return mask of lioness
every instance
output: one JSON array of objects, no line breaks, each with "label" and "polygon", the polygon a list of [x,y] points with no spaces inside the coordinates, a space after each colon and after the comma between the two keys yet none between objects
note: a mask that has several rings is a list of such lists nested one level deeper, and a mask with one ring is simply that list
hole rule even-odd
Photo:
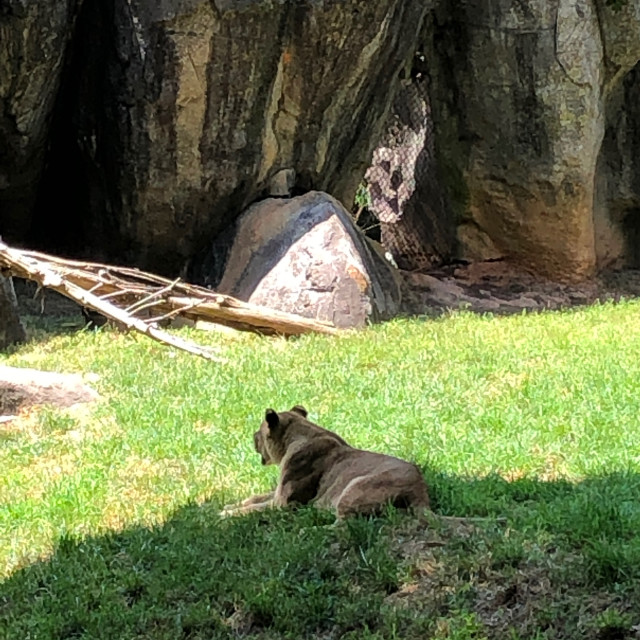
[{"label": "lioness", "polygon": [[420,470],[413,464],[391,456],[353,448],[338,435],[307,420],[307,411],[301,406],[295,406],[289,411],[278,413],[272,409],[266,409],[265,419],[254,436],[255,448],[262,458],[262,465],[279,464],[281,469],[278,485],[274,492],[249,498],[238,505],[227,505],[221,515],[231,515],[273,507],[313,503],[317,508],[334,510],[339,519],[356,514],[374,514],[387,504],[423,512],[430,507],[426,484]]}]

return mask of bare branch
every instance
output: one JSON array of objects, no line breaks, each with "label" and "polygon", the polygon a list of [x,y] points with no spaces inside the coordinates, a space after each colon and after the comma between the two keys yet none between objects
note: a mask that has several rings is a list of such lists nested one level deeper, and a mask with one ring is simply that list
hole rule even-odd
[{"label": "bare branch", "polygon": [[[37,252],[31,252],[15,249],[0,241],[0,269],[6,269],[15,275],[34,280],[42,287],[52,288],[62,294],[118,323],[171,346],[211,359],[217,359],[212,351],[158,329],[155,323],[164,319],[182,316],[194,321],[203,320],[253,332],[288,336],[316,332],[333,335],[339,331],[332,324],[249,304],[202,287],[185,283],[179,279],[171,280],[132,268],[69,260]],[[151,320],[142,320],[134,315],[144,309],[150,309],[155,318]]]}]

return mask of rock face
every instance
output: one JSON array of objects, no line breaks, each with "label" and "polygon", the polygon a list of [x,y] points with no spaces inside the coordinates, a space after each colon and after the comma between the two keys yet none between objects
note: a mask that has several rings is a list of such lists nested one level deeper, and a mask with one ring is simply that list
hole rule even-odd
[{"label": "rock face", "polygon": [[[446,259],[451,253],[470,260],[507,258],[553,277],[580,278],[606,266],[640,266],[640,186],[638,175],[640,123],[640,2],[636,0],[377,0],[38,0],[4,0],[0,5],[0,233],[10,242],[39,243],[55,250],[135,264],[149,270],[175,274],[253,202],[266,196],[324,190],[349,205],[377,146],[371,177],[385,241],[401,266],[417,269]],[[424,52],[425,84],[398,83],[416,50]],[[383,134],[385,120],[395,95],[395,139]],[[407,148],[422,146],[417,158],[400,157]],[[417,105],[414,111],[403,109],[403,101]]]},{"label": "rock face", "polygon": [[[631,1],[618,13],[603,0],[569,0],[514,2],[507,0],[443,0],[431,14],[425,32],[425,52],[430,68],[437,155],[450,200],[458,218],[459,254],[472,260],[508,256],[549,275],[577,278],[591,274],[598,263],[594,219],[594,184],[602,177],[606,184],[599,189],[601,201],[612,201],[601,193],[608,188],[598,160],[609,108],[615,109],[611,96],[620,90],[621,80],[640,58],[640,4]],[[610,219],[607,204],[599,218]]]},{"label": "rock face", "polygon": [[11,278],[6,277],[0,274],[0,351],[10,345],[26,341],[26,334],[18,313],[18,306]]},{"label": "rock face", "polygon": [[235,238],[229,254],[224,275],[216,290],[256,304],[332,322],[339,327],[361,327],[368,321],[391,317],[398,313],[401,299],[400,287],[395,271],[355,226],[349,214],[334,198],[318,191],[288,200],[268,199],[250,207],[238,220]]},{"label": "rock face", "polygon": [[640,268],[640,170],[640,74],[640,66],[636,65],[632,71],[614,86],[607,97],[605,132],[596,172],[596,191],[594,201],[594,220],[597,264],[601,267],[625,267]]},{"label": "rock face", "polygon": [[0,6],[0,232],[6,241],[24,238],[30,227],[32,210],[37,198],[51,120],[60,83],[68,44],[74,30],[75,16],[82,0],[39,0],[33,3],[20,0],[3,0]]},{"label": "rock face", "polygon": [[47,184],[51,195],[69,212],[69,219],[52,223],[84,228],[82,236],[92,249],[161,272],[175,272],[222,227],[270,188],[271,178],[282,170],[295,170],[298,193],[313,188],[329,190],[339,198],[352,199],[395,88],[399,69],[413,50],[428,4],[395,0],[368,2],[361,0],[288,1],[252,0],[118,0],[84,4],[70,77],[75,79],[65,97],[69,107],[68,135],[52,145],[52,161],[75,148],[70,172],[59,165],[58,175]]}]

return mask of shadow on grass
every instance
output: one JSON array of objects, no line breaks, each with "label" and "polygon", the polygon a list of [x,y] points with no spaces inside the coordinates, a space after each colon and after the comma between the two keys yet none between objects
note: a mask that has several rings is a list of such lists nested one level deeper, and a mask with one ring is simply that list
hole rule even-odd
[{"label": "shadow on grass", "polygon": [[51,341],[52,340],[61,336],[71,336],[86,331],[95,330],[94,326],[87,323],[81,314],[76,316],[36,315],[22,315],[21,320],[26,331],[27,337],[26,342],[13,345],[5,349],[8,355],[19,353],[25,350],[34,349]]},{"label": "shadow on grass", "polygon": [[[352,521],[340,527],[327,527],[333,517],[309,508],[252,515],[220,521],[217,503],[184,506],[165,523],[154,528],[135,527],[122,532],[80,540],[62,539],[51,557],[20,570],[0,585],[0,637],[9,639],[130,638],[414,638],[549,637],[558,638],[631,638],[633,625],[640,623],[640,476],[633,474],[608,475],[576,484],[522,479],[510,483],[498,477],[469,480],[427,471],[436,511],[458,515],[507,516],[508,525],[487,524],[461,531],[414,528],[406,534],[409,517],[391,512],[384,518]],[[482,585],[493,581],[522,585],[515,578],[534,562],[545,567],[546,588],[533,605],[528,600],[525,625],[507,600],[493,602],[493,608],[510,614],[510,627],[490,622],[494,617],[483,614]],[[436,535],[443,542],[430,549],[430,562],[438,562],[453,581],[440,591],[430,573],[428,598],[400,607],[406,584],[428,576],[406,549]],[[570,567],[557,561],[570,558]]]},{"label": "shadow on grass", "polygon": [[14,284],[18,300],[20,317],[27,331],[28,343],[35,342],[43,342],[55,336],[72,334],[85,329],[87,322],[83,315],[81,306],[68,298],[52,290],[39,288],[36,282],[14,277]]}]

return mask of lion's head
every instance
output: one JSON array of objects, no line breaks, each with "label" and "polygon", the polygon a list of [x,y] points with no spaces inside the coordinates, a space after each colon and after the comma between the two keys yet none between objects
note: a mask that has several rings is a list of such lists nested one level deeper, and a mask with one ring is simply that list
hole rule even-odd
[{"label": "lion's head", "polygon": [[306,419],[308,413],[306,409],[299,405],[295,405],[290,411],[278,413],[272,409],[267,409],[265,413],[265,418],[260,427],[254,434],[254,445],[256,450],[261,456],[263,465],[279,464],[283,457],[286,451],[285,438],[287,432],[291,425]]}]

